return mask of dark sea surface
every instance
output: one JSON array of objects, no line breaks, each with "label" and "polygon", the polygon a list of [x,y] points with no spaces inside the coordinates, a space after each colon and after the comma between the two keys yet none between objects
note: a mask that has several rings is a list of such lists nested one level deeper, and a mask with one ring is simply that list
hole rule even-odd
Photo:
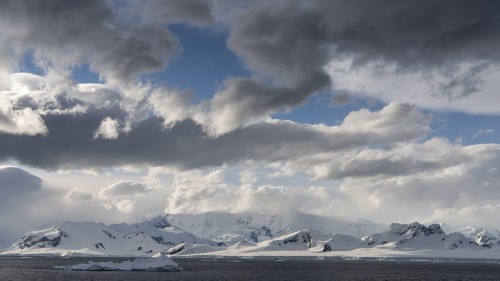
[{"label": "dark sea surface", "polygon": [[36,258],[0,257],[0,280],[70,280],[75,281],[86,280],[264,280],[268,281],[277,280],[500,280],[500,264],[460,263],[439,263],[372,261],[347,261],[313,260],[300,261],[296,260],[277,261],[271,260],[218,260],[196,259],[174,259],[185,270],[181,272],[160,272],[78,271],[61,271],[51,269],[57,265],[71,265],[79,263],[86,263],[90,260],[95,261],[111,261],[119,262],[126,259],[110,258]]}]

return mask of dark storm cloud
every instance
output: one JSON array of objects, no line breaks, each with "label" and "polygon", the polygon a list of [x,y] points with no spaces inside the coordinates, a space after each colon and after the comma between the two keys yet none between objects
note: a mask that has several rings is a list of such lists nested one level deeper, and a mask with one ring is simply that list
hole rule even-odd
[{"label": "dark storm cloud", "polygon": [[94,133],[103,119],[109,117],[123,122],[128,114],[117,105],[99,108],[79,101],[88,108],[85,113],[69,115],[44,115],[44,122],[50,132],[45,136],[19,136],[0,133],[0,160],[13,159],[23,164],[48,169],[65,169],[129,165],[165,165],[185,169],[234,164],[243,161],[253,161],[266,164],[276,161],[289,161],[311,154],[348,149],[368,145],[375,145],[405,141],[419,137],[427,132],[426,117],[419,114],[414,108],[404,104],[392,104],[379,112],[362,111],[350,114],[342,125],[335,127],[304,125],[286,121],[264,122],[233,131],[217,138],[209,138],[201,126],[189,120],[177,123],[170,129],[165,129],[163,121],[156,117],[151,117],[136,124],[131,132],[121,135],[116,139],[94,139]]},{"label": "dark storm cloud", "polygon": [[91,68],[100,74],[103,78],[116,82],[126,82],[138,74],[158,70],[164,67],[168,59],[177,50],[177,40],[164,28],[152,25],[142,26],[119,25],[112,8],[107,1],[95,0],[84,0],[68,1],[60,0],[38,1],[0,1],[0,22],[3,27],[1,31],[3,38],[0,45],[4,53],[14,54],[19,56],[32,50],[37,63],[44,67],[66,67],[89,63]]},{"label": "dark storm cloud", "polygon": [[[441,68],[452,80],[441,85],[444,90],[452,93],[450,97],[467,95],[476,90],[482,71],[499,60],[499,4],[495,1],[400,1],[396,0],[370,1],[293,1],[241,2],[238,9],[222,15],[214,13],[216,19],[225,22],[229,29],[228,45],[256,75],[252,77],[227,79],[218,94],[204,106],[186,106],[186,114],[177,114],[184,120],[166,131],[159,117],[151,117],[132,126],[132,131],[120,135],[118,131],[130,115],[144,113],[144,104],[125,111],[119,92],[113,106],[102,106],[95,102],[86,104],[84,96],[58,101],[56,106],[37,108],[38,101],[18,99],[17,106],[43,110],[64,110],[70,107],[62,101],[85,107],[86,113],[60,116],[52,113],[41,113],[47,135],[29,136],[0,135],[0,158],[15,159],[23,163],[49,169],[122,165],[130,163],[154,165],[170,165],[188,168],[219,165],[248,159],[265,162],[283,160],[318,151],[331,151],[374,143],[382,143],[382,132],[387,132],[386,142],[413,139],[422,132],[422,126],[409,130],[404,126],[421,118],[416,114],[394,129],[391,125],[400,121],[401,114],[390,115],[390,120],[380,123],[395,131],[377,127],[365,131],[358,129],[372,123],[371,115],[352,126],[355,130],[327,132],[311,127],[285,122],[262,122],[270,114],[281,108],[290,109],[306,100],[312,93],[326,89],[335,84],[325,71],[325,66],[337,58],[353,57],[353,69],[372,62],[384,65],[396,65],[399,71],[422,71]],[[37,62],[64,67],[87,62],[103,76],[111,80],[126,81],[138,74],[162,68],[176,49],[177,41],[162,24],[174,21],[212,22],[212,2],[184,1],[162,2],[157,1],[133,2],[146,6],[135,17],[154,15],[148,24],[116,18],[122,15],[104,1],[6,1],[0,2],[0,21],[4,38],[0,46],[19,54],[32,49]],[[112,121],[114,130],[109,136],[117,140],[93,138],[104,119]],[[463,62],[474,65],[464,76],[454,77],[455,71]],[[403,112],[413,112],[408,106],[391,106]],[[220,1],[214,4],[217,11],[229,3]],[[95,101],[103,93],[96,92]],[[404,138],[395,138],[406,133]]]},{"label": "dark storm cloud", "polygon": [[[216,102],[223,101],[224,106],[213,105],[213,115],[227,114],[228,108],[235,108],[226,118],[235,124],[225,130],[214,125],[220,133],[259,120],[279,109],[298,105],[314,92],[325,90],[334,83],[325,72],[324,67],[336,59],[352,58],[352,70],[373,62],[382,69],[394,65],[397,72],[420,72],[425,76],[427,70],[438,70],[451,80],[440,84],[440,92],[451,99],[466,96],[478,91],[482,72],[500,60],[500,2],[489,0],[402,1],[398,0],[367,1],[361,0],[335,0],[330,1],[269,1],[247,2],[246,8],[229,14],[227,20],[230,31],[228,42],[230,48],[243,59],[248,67],[266,78],[272,78],[275,88],[254,79],[233,79],[226,82],[227,89],[219,94]],[[461,75],[458,69],[464,62],[473,65]]]},{"label": "dark storm cloud", "polygon": [[500,53],[496,47],[500,42],[499,32],[500,24],[498,17],[500,13],[500,2],[490,0],[457,0],[433,1],[429,0],[417,1],[403,1],[393,0],[371,1],[356,0],[352,1],[339,0],[318,2],[318,10],[323,14],[321,22],[328,30],[338,54],[355,54],[358,65],[373,60],[382,60],[396,63],[399,67],[411,69],[426,67],[441,67],[449,63],[454,64],[464,61],[479,61],[483,60],[497,62],[500,58]]},{"label": "dark storm cloud", "polygon": [[133,15],[137,15],[143,22],[150,23],[162,23],[185,22],[189,24],[193,24],[203,26],[213,23],[215,19],[212,14],[213,5],[212,1],[194,0],[171,0],[167,1],[161,0],[140,0],[135,2],[127,7],[127,12]]},{"label": "dark storm cloud", "polygon": [[232,78],[224,82],[224,90],[216,94],[211,101],[209,119],[207,125],[209,132],[214,135],[224,134],[238,128],[243,125],[247,125],[261,121],[270,113],[281,107],[290,109],[299,104],[311,93],[321,89],[323,85],[329,81],[328,77],[322,75],[314,76],[309,77],[317,80],[307,80],[304,78],[296,83],[288,86],[270,86],[250,78]]}]

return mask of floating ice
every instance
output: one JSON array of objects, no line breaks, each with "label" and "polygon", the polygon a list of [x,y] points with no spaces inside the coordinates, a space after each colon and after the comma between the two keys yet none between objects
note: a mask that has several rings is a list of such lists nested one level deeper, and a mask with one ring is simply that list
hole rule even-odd
[{"label": "floating ice", "polygon": [[91,271],[180,271],[183,269],[170,258],[166,256],[156,256],[158,257],[144,258],[138,258],[131,261],[125,261],[120,263],[108,262],[99,262],[95,263],[91,261],[86,264],[78,264],[70,266],[55,266],[54,269],[59,270]]}]

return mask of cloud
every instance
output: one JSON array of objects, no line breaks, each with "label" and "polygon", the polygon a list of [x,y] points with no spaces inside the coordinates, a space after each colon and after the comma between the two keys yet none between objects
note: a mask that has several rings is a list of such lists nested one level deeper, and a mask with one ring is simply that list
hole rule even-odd
[{"label": "cloud", "polygon": [[140,0],[128,5],[125,9],[127,13],[139,17],[143,23],[170,23],[183,22],[199,26],[205,26],[213,23],[215,19],[212,14],[213,5],[211,0],[173,0],[169,1],[153,0],[144,1]]},{"label": "cloud", "polygon": [[[25,108],[20,110],[13,110],[11,109],[3,110],[0,105],[0,132],[12,134],[27,135],[45,135],[49,132],[45,125],[41,116],[29,108]],[[4,102],[3,105],[7,105]]]},{"label": "cloud", "polygon": [[299,212],[322,214],[329,210],[328,205],[339,207],[342,203],[334,190],[321,187],[304,187],[296,188],[283,186],[265,185],[254,185],[250,182],[240,186],[229,184],[224,180],[226,169],[216,169],[207,171],[195,170],[174,174],[174,181],[169,189],[171,190],[167,199],[166,213],[193,213],[215,211],[219,211],[235,213],[242,212],[250,212],[289,215]]},{"label": "cloud", "polygon": [[[168,166],[179,169],[186,169],[235,164],[246,161],[257,163],[269,163],[297,159],[304,155],[343,150],[370,145],[383,145],[416,139],[425,135],[428,131],[429,116],[421,114],[415,107],[400,103],[390,104],[377,113],[362,110],[349,114],[341,125],[335,126],[301,124],[289,121],[269,120],[236,130],[216,138],[207,135],[203,127],[189,119],[173,124],[167,130],[164,123],[171,119],[161,119],[155,116],[147,117],[147,106],[143,106],[144,115],[132,115],[122,107],[123,97],[116,91],[102,85],[90,84],[88,85],[77,85],[48,103],[38,101],[31,96],[51,95],[46,92],[28,92],[16,98],[13,103],[27,102],[38,112],[44,112],[42,118],[50,133],[46,136],[20,136],[8,134],[0,134],[0,159],[15,159],[21,163],[46,169],[81,169],[133,165]],[[173,92],[162,91],[160,95],[153,91],[152,100],[157,99],[168,108],[174,108],[184,102]],[[126,134],[118,134],[118,124],[125,124],[131,120],[134,120]],[[162,111],[162,106],[156,109],[161,114],[182,114],[182,111]],[[74,113],[60,114],[76,107],[85,109]],[[72,146],[60,145],[71,142]]]},{"label": "cloud", "polygon": [[132,196],[141,194],[146,193],[146,189],[142,184],[135,182],[126,181],[122,181],[110,185],[102,189],[99,193],[99,198],[104,199],[112,199],[122,197]]},{"label": "cloud", "polygon": [[465,225],[471,225],[480,226],[486,228],[491,227],[498,228],[497,222],[491,219],[500,211],[500,205],[495,203],[488,203],[486,204],[471,205],[460,207],[453,207],[447,208],[437,209],[429,216],[430,220],[439,221],[445,221],[456,228],[462,227]]},{"label": "cloud", "polygon": [[113,200],[107,203],[102,204],[102,206],[106,209],[110,211],[115,209],[119,212],[126,214],[130,213],[135,210],[136,202],[129,199],[122,199],[120,200]]},{"label": "cloud", "polygon": [[[10,55],[7,64],[14,65],[25,53],[32,52],[36,63],[45,69],[53,67],[65,69],[86,63],[90,64],[90,68],[100,74],[102,78],[115,83],[127,83],[137,75],[162,69],[178,47],[177,39],[166,29],[155,25],[141,26],[128,25],[116,19],[113,7],[109,6],[108,1],[93,0],[89,1],[73,1],[70,6],[64,1],[54,0],[46,2],[18,1],[3,2],[0,9],[0,23],[3,27],[0,32],[4,39],[0,47],[5,56]],[[26,21],[19,21],[22,17]]]},{"label": "cloud", "polygon": [[[341,192],[369,213],[376,211],[380,217],[394,218],[394,211],[403,219],[429,217],[437,209],[457,208],[480,204],[494,204],[500,197],[497,166],[500,160],[500,146],[496,144],[484,144],[465,146],[456,145],[443,140],[434,139],[422,144],[417,144],[404,148],[397,148],[393,151],[389,151],[382,154],[400,157],[400,163],[387,165],[388,160],[373,164],[372,153],[360,153],[356,163],[359,167],[351,177],[344,179],[340,187]],[[386,169],[383,173],[379,171]]]},{"label": "cloud", "polygon": [[32,193],[37,191],[41,189],[42,181],[39,177],[37,177],[26,171],[20,168],[12,166],[0,166],[0,201],[6,201],[10,200],[14,197],[18,197],[22,196],[27,193]]},{"label": "cloud", "polygon": [[276,112],[277,109],[284,108],[290,109],[302,103],[311,93],[321,89],[324,82],[319,80],[329,80],[322,77],[312,77],[317,81],[303,81],[304,85],[296,85],[288,87],[284,86],[278,87],[265,85],[253,79],[245,78],[235,78],[225,81],[223,90],[216,93],[214,97],[209,103],[208,117],[200,122],[200,123],[206,127],[208,132],[216,136],[227,133],[243,126],[247,126],[253,124],[263,121],[268,118],[269,114]]},{"label": "cloud", "polygon": [[169,90],[165,88],[156,88],[151,94],[148,99],[148,102],[154,111],[156,115],[162,118],[164,123],[166,127],[170,127],[174,126],[177,122],[191,118],[191,117],[196,118],[197,110],[196,106],[190,104],[190,93],[181,93],[177,91],[173,90]]},{"label": "cloud", "polygon": [[321,155],[300,162],[300,167],[304,168],[309,166],[317,178],[339,179],[349,177],[353,178],[372,177],[389,177],[403,175],[417,174],[428,171],[435,171],[441,169],[449,168],[472,160],[470,155],[462,150],[461,147],[452,145],[446,140],[437,138],[433,138],[423,143],[404,143],[382,149],[373,149],[367,148],[353,151],[330,154],[326,157]]},{"label": "cloud", "polygon": [[[327,89],[331,86],[340,91],[361,92],[358,84],[345,86],[354,79],[375,96],[379,95],[383,98],[385,94],[373,91],[372,85],[356,77],[356,73],[370,66],[372,79],[384,83],[387,73],[400,78],[397,74],[422,76],[421,85],[417,90],[417,95],[425,97],[426,91],[418,92],[422,88],[430,88],[432,94],[449,101],[466,97],[481,91],[485,73],[500,61],[500,53],[493,48],[498,42],[497,35],[499,28],[496,22],[498,4],[493,1],[482,1],[480,5],[471,1],[419,1],[409,3],[391,0],[380,3],[366,3],[362,1],[298,1],[274,2],[248,2],[233,10],[227,11],[219,7],[219,17],[229,28],[228,45],[256,75],[251,78],[231,78],[225,81],[222,88],[210,103],[208,117],[201,122],[213,135],[220,135],[240,127],[260,122],[279,110],[289,110],[302,103],[313,93]],[[343,76],[336,75],[334,69],[345,65],[348,60],[347,74]],[[446,103],[440,103],[441,107],[446,107]]]},{"label": "cloud", "polygon": [[63,198],[63,202],[64,201],[68,203],[74,203],[87,202],[93,199],[94,198],[92,194],[84,190],[77,188],[73,189],[72,189],[68,192],[66,194]]},{"label": "cloud", "polygon": [[[420,72],[398,70],[396,65],[382,65],[375,63],[368,63],[362,66],[354,68],[352,66],[353,59],[333,61],[326,68],[335,83],[336,92],[348,92],[352,98],[373,98],[387,102],[398,101],[411,103],[424,108],[441,111],[458,111],[476,114],[488,114],[498,115],[499,109],[491,104],[500,99],[496,92],[499,85],[498,80],[500,73],[498,66],[486,68],[481,71],[476,70],[474,64],[459,64],[452,73],[434,69],[427,69]],[[471,73],[475,73],[474,82],[467,82]]]},{"label": "cloud", "polygon": [[[152,191],[147,189],[143,184],[132,181],[118,181],[100,190],[97,197],[101,200],[100,206],[109,212],[116,214],[116,212],[123,214],[129,214],[133,212],[138,216],[142,216],[151,215],[152,210],[152,206],[156,205],[155,202],[160,200],[166,196],[166,194]],[[158,213],[161,211],[157,210],[154,212]]]},{"label": "cloud", "polygon": [[102,120],[98,128],[94,133],[94,139],[101,137],[104,139],[117,139],[119,135],[119,125],[118,121],[109,117],[106,117],[106,118]]},{"label": "cloud", "polygon": [[[363,218],[379,222],[390,223],[396,221],[427,221],[438,220],[447,222],[468,223],[474,222],[494,224],[485,213],[492,211],[478,206],[496,206],[500,197],[498,175],[498,166],[500,162],[500,146],[496,144],[486,144],[463,146],[451,143],[442,139],[432,139],[423,143],[402,144],[391,148],[381,149],[366,148],[360,151],[353,151],[354,159],[343,159],[341,155],[326,155],[323,162],[312,159],[309,163],[307,157],[294,161],[298,168],[286,177],[317,169],[314,165],[325,166],[329,173],[325,173],[325,177],[337,177],[336,181],[327,181],[327,186],[317,186],[317,181],[312,179],[296,186],[269,184],[270,178],[263,177],[256,180],[253,175],[246,172],[241,173],[241,182],[231,183],[227,180],[229,169],[217,169],[205,171],[193,170],[175,173],[173,183],[168,187],[169,191],[166,206],[166,212],[199,212],[214,211],[241,212],[258,210],[265,213],[292,213],[296,211],[312,214],[329,214],[339,216]],[[457,212],[467,214],[462,220]],[[478,208],[482,210],[476,214],[472,210]]]},{"label": "cloud", "polygon": [[[316,92],[332,89],[338,92],[374,96],[387,102],[398,100],[432,108],[460,110],[479,113],[499,113],[487,97],[496,88],[498,72],[499,53],[496,49],[498,28],[495,20],[497,3],[493,1],[481,1],[481,5],[467,1],[423,1],[404,3],[394,0],[367,4],[362,1],[319,1],[251,2],[231,3],[224,1],[137,1],[119,4],[103,0],[77,1],[69,5],[62,1],[44,2],[18,1],[4,3],[0,13],[3,39],[0,48],[6,59],[3,68],[11,70],[28,54],[33,54],[34,61],[48,73],[66,73],[67,77],[75,67],[87,64],[107,83],[129,89],[121,93],[139,104],[149,103],[142,100],[151,94],[136,79],[142,74],[162,70],[181,47],[177,39],[169,32],[167,24],[178,22],[199,25],[223,24],[229,29],[228,46],[253,73],[251,77],[231,77],[224,82],[212,99],[195,106],[186,101],[183,94],[168,95],[170,100],[159,98],[164,94],[153,95],[149,102],[156,114],[164,117],[167,125],[187,119],[193,120],[212,136],[218,136],[246,126],[265,121],[273,114],[280,111],[288,111],[303,103]],[[17,114],[30,115],[20,119],[31,121],[29,129],[4,129],[5,132],[44,134],[43,124],[36,123],[35,115],[15,109]],[[122,107],[133,116],[144,114],[144,109],[132,108],[130,100],[128,105]],[[171,114],[161,109],[161,104],[179,105]],[[336,95],[333,100],[345,102],[346,95]],[[2,116],[10,114],[4,108]],[[29,19],[20,24],[19,18]],[[481,98],[470,98],[475,93]]]},{"label": "cloud", "polygon": [[[122,220],[131,219],[130,214],[147,215],[164,209],[181,212],[222,211],[303,212],[363,217],[384,221],[453,218],[454,212],[471,219],[497,212],[499,151],[498,144],[465,146],[429,136],[431,117],[418,109],[451,110],[498,115],[499,94],[499,2],[486,0],[403,1],[387,0],[380,2],[334,0],[330,1],[138,1],[123,3],[112,1],[53,1],[7,1],[0,4],[0,99],[0,159],[47,170],[97,169],[126,167],[170,170],[171,185],[159,176],[152,191],[137,182],[119,182],[103,188],[95,198],[89,189],[67,189],[41,195],[41,179],[15,170],[0,170],[0,180],[7,181],[11,175],[15,184],[0,184],[1,199],[21,195],[35,200],[11,209],[23,216],[36,212],[36,218],[55,218],[63,206],[69,218],[86,219],[101,218]],[[210,99],[195,104],[189,93],[156,84],[158,77],[142,75],[162,70],[181,48],[179,40],[169,31],[169,25],[179,22],[194,26],[199,32],[212,32],[223,25],[228,34],[227,45],[252,73],[247,77],[228,77]],[[307,124],[272,118],[276,112],[287,112],[304,103],[314,94],[323,91],[334,91],[332,102],[338,106],[358,97],[380,99],[388,105],[379,110],[360,109],[350,113],[335,126]],[[103,84],[79,84],[71,79],[72,71],[82,66],[100,75]],[[32,59],[44,74],[12,73],[24,69],[23,62]],[[246,171],[232,176],[226,167],[243,167]],[[2,218],[2,225],[12,224],[13,220]],[[297,180],[295,188],[285,184]],[[257,177],[268,173],[274,177]],[[477,131],[478,136],[489,132]]]},{"label": "cloud", "polygon": [[481,129],[479,130],[472,135],[472,138],[475,139],[483,135],[491,134],[495,132],[493,129]]},{"label": "cloud", "polygon": [[[227,41],[229,48],[244,60],[247,67],[259,74],[251,78],[230,78],[223,83],[223,88],[217,92],[210,103],[208,116],[203,124],[213,135],[220,135],[240,127],[250,125],[266,119],[269,115],[281,109],[288,110],[304,102],[312,93],[329,88],[331,80],[322,68],[328,61],[330,53],[328,42],[321,30],[317,28],[319,21],[316,14],[308,10],[296,9],[295,3],[283,2],[279,5],[271,2],[248,6],[244,9],[239,9],[228,16],[222,16],[231,30]],[[271,83],[267,83],[264,78],[271,78]]]}]

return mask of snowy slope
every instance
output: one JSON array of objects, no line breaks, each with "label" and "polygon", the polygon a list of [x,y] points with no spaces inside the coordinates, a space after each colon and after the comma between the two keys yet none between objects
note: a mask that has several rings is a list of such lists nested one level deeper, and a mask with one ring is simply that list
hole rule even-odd
[{"label": "snowy slope", "polygon": [[201,214],[184,214],[168,215],[167,219],[170,224],[184,230],[192,233],[199,237],[203,237],[230,245],[246,240],[256,242],[273,238],[288,232],[289,228],[282,223],[278,216],[247,215],[237,215],[225,213],[210,212]]},{"label": "snowy slope", "polygon": [[121,233],[101,224],[89,222],[64,222],[60,224],[43,230],[28,232],[9,247],[1,254],[38,255],[80,255],[105,256],[109,255],[114,256],[150,256],[165,249],[165,245],[159,244],[148,235],[139,233],[131,234]]},{"label": "snowy slope", "polygon": [[500,244],[500,235],[499,231],[493,228],[488,231],[481,227],[477,227],[470,225],[467,226],[456,231],[462,234],[466,237],[474,241],[479,245],[490,248],[495,244]]},{"label": "snowy slope", "polygon": [[476,242],[457,232],[453,233],[447,235],[441,228],[439,224],[432,224],[428,226],[423,225],[417,222],[409,224],[401,224],[393,223],[387,231],[363,237],[363,246],[393,245],[394,248],[403,249],[452,249],[468,247],[481,247]]},{"label": "snowy slope", "polygon": [[107,226],[103,224],[88,222],[65,222],[43,230],[28,232],[5,250],[1,254],[8,255],[74,255],[97,256],[150,256],[185,242],[195,243],[218,244],[205,239],[199,239],[192,234],[171,226],[165,221],[165,217],[160,216],[150,221],[132,225],[122,224]]},{"label": "snowy slope", "polygon": [[[338,233],[331,234],[314,228],[309,228],[293,231],[288,221],[276,216],[242,216],[220,213],[209,213],[201,215],[175,215],[159,216],[149,221],[133,224],[117,224],[109,226],[90,222],[65,222],[43,230],[29,232],[0,254],[7,255],[65,255],[104,256],[151,256],[155,254],[189,256],[197,255],[208,256],[348,256],[358,257],[363,256],[385,257],[416,256],[433,257],[500,258],[500,246],[495,238],[489,238],[492,234],[479,228],[469,227],[462,229],[463,233],[457,232],[446,234],[441,228],[439,224],[423,225],[417,222],[406,224],[392,224],[387,230],[360,238]],[[190,231],[216,239],[201,238]],[[217,242],[227,242],[226,246]],[[318,226],[313,220],[310,224]]]},{"label": "snowy slope", "polygon": [[247,241],[238,243],[229,247],[222,247],[218,248],[205,245],[187,245],[183,244],[171,249],[164,254],[186,256],[239,257],[285,257],[285,256],[298,258],[315,257],[342,257],[347,259],[369,257],[400,258],[409,258],[413,257],[424,258],[462,258],[485,259],[498,259],[500,255],[500,246],[488,248],[477,244],[474,239],[470,239],[457,232],[447,234],[442,231],[439,225],[435,224],[427,226],[416,223],[409,224],[394,224],[386,231],[365,237],[361,239],[353,236],[338,234],[329,235],[313,229],[305,229],[257,243]]},{"label": "snowy slope", "polygon": [[380,229],[380,225],[367,221],[360,221],[352,223],[319,216],[304,214],[295,214],[289,217],[270,215],[262,215],[253,213],[237,214],[231,214],[219,212],[212,212],[200,214],[172,214],[167,216],[168,223],[172,225],[201,237],[225,243],[227,245],[233,245],[239,242],[246,241],[250,241],[255,243],[268,240],[293,232],[308,228],[315,229],[324,233],[340,233],[360,237],[370,234]]},{"label": "snowy slope", "polygon": [[323,242],[323,246],[319,245],[322,249],[323,252],[334,251],[346,251],[351,250],[362,247],[362,239],[355,237],[347,235],[339,234],[334,234],[329,237],[321,239]]},{"label": "snowy slope", "polygon": [[169,224],[166,216],[162,216],[160,215],[149,221],[129,225],[124,223],[120,224],[115,224],[108,226],[114,230],[122,233],[137,234],[145,234],[151,237],[158,243],[170,247],[184,243],[219,245],[217,242],[202,238],[197,238],[194,234],[187,232]]}]

